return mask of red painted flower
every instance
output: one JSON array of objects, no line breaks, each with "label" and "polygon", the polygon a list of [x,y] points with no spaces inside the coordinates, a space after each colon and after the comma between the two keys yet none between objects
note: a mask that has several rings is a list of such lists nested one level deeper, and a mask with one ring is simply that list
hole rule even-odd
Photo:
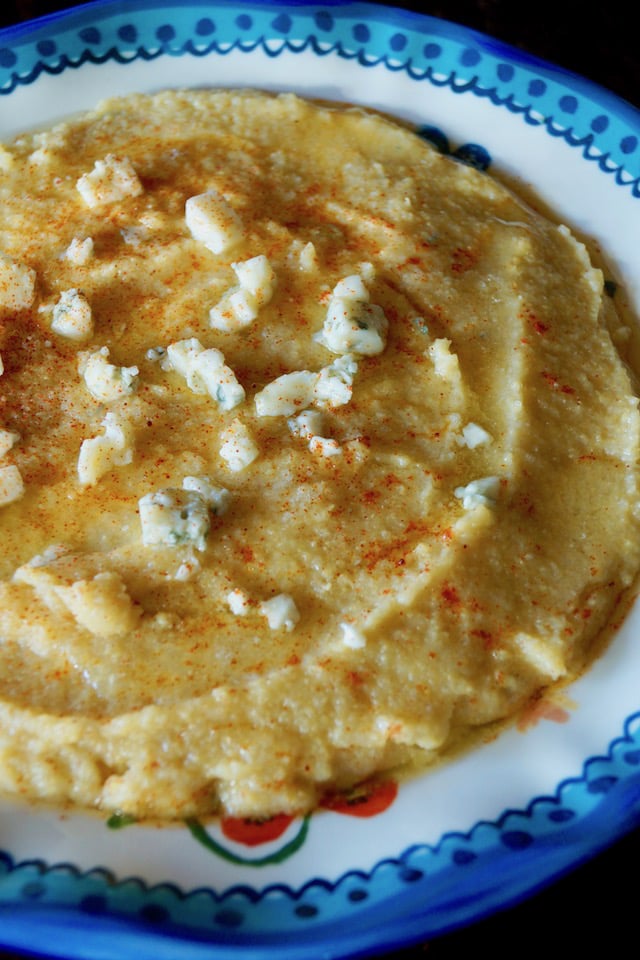
[{"label": "red painted flower", "polygon": [[264,819],[257,819],[226,817],[222,818],[220,825],[223,834],[232,841],[252,847],[278,839],[287,829],[295,818],[291,815],[280,814]]},{"label": "red painted flower", "polygon": [[321,806],[334,812],[351,816],[366,818],[375,816],[382,813],[390,807],[397,796],[398,786],[394,781],[389,780],[359,785],[345,794],[329,795],[322,800]]},{"label": "red painted flower", "polygon": [[[321,801],[320,806],[336,813],[363,818],[373,817],[383,812],[391,806],[397,796],[398,786],[394,781],[377,781],[362,784],[345,793],[329,795]],[[264,819],[225,817],[220,820],[220,827],[223,835],[234,842],[250,847],[254,847],[274,841],[283,835],[296,817],[288,814],[280,814]]]}]

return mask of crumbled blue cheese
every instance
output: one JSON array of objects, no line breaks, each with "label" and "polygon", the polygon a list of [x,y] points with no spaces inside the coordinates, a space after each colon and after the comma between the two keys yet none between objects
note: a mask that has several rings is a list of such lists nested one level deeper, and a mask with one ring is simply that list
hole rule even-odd
[{"label": "crumbled blue cheese", "polygon": [[300,620],[300,614],[292,597],[287,594],[279,594],[271,599],[260,604],[259,608],[262,615],[266,617],[270,629],[277,630],[284,629],[289,632],[293,630],[295,626]]},{"label": "crumbled blue cheese", "polygon": [[459,366],[459,361],[457,355],[451,351],[451,341],[446,338],[438,338],[428,347],[428,353],[432,361],[436,375],[448,381],[453,385],[458,386],[461,382],[461,376]]},{"label": "crumbled blue cheese", "polygon": [[188,476],[183,479],[183,489],[198,493],[203,499],[210,511],[217,516],[221,516],[227,511],[231,495],[226,488],[215,486],[211,483],[209,478],[205,476]]},{"label": "crumbled blue cheese", "polygon": [[211,308],[209,314],[210,326],[214,329],[229,332],[240,330],[246,328],[257,318],[259,311],[258,304],[251,293],[240,288],[234,288],[225,295],[218,304]]},{"label": "crumbled blue cheese", "polygon": [[133,429],[130,423],[110,412],[105,417],[102,422],[103,434],[83,441],[80,450],[77,467],[79,480],[82,485],[93,485],[104,475],[115,467],[127,465],[132,462],[134,444]]},{"label": "crumbled blue cheese", "polygon": [[319,374],[304,370],[285,374],[268,384],[260,392],[255,395],[255,402],[256,412],[259,417],[266,416],[289,416],[306,407],[312,402],[315,396],[315,390]]},{"label": "crumbled blue cheese", "polygon": [[470,449],[474,449],[477,447],[491,442],[492,438],[490,434],[483,428],[474,422],[470,422],[462,428],[462,435],[458,440],[459,445],[468,447]]},{"label": "crumbled blue cheese", "polygon": [[92,335],[94,326],[91,307],[85,295],[76,288],[62,292],[53,310],[53,318],[51,326],[52,331],[71,340],[80,341],[88,339]]},{"label": "crumbled blue cheese", "polygon": [[316,373],[306,370],[295,371],[281,376],[264,387],[255,397],[256,412],[258,416],[291,416],[301,409],[313,404],[323,407],[336,407],[348,403],[352,395],[353,379],[358,369],[357,360],[350,354],[346,354]]},{"label": "crumbled blue cheese", "polygon": [[343,452],[338,441],[321,435],[324,428],[324,418],[318,410],[304,410],[298,415],[287,420],[287,425],[293,436],[308,441],[309,450],[323,457],[335,457]]},{"label": "crumbled blue cheese", "polygon": [[20,499],[25,494],[25,488],[23,480],[19,470],[17,466],[11,464],[0,468],[0,507],[7,505]]},{"label": "crumbled blue cheese", "polygon": [[368,356],[380,354],[385,348],[388,322],[381,306],[369,303],[369,293],[361,275],[353,275],[340,280],[336,285],[330,298],[323,327],[315,337],[316,341],[335,353],[353,353]]},{"label": "crumbled blue cheese", "polygon": [[342,279],[336,284],[332,293],[333,298],[347,299],[362,302],[368,302],[370,298],[368,290],[362,277],[356,274]]},{"label": "crumbled blue cheese", "polygon": [[145,358],[150,362],[155,363],[161,361],[166,355],[166,348],[159,346],[155,347],[152,347],[147,350],[145,354]]},{"label": "crumbled blue cheese", "polygon": [[454,491],[454,495],[461,500],[464,509],[469,510],[475,509],[479,506],[486,506],[490,507],[495,505],[499,493],[500,485],[500,478],[495,476],[490,476],[472,481],[465,486],[459,486]]},{"label": "crumbled blue cheese", "polygon": [[341,445],[334,439],[323,436],[322,432],[324,428],[324,418],[318,410],[305,410],[296,416],[288,419],[287,424],[292,435],[308,441],[309,450],[313,453],[326,457],[336,456],[343,452]]},{"label": "crumbled blue cheese", "polygon": [[233,263],[232,267],[238,280],[238,285],[227,292],[217,305],[211,308],[209,316],[211,325],[215,330],[232,331],[242,329],[252,323],[257,318],[260,308],[270,301],[274,293],[276,281],[274,272],[266,256],[260,255],[243,262]]},{"label": "crumbled blue cheese", "polygon": [[74,237],[66,250],[65,255],[66,259],[75,266],[84,266],[92,260],[94,253],[94,240],[90,237],[86,237],[82,239],[78,237]]},{"label": "crumbled blue cheese", "polygon": [[8,453],[19,439],[19,435],[17,433],[0,428],[0,459]]},{"label": "crumbled blue cheese", "polygon": [[348,403],[352,395],[353,379],[358,369],[357,360],[350,354],[346,354],[316,373],[307,370],[295,371],[281,376],[264,387],[255,397],[256,411],[258,416],[291,416],[301,409],[313,404],[323,407],[336,407]]},{"label": "crumbled blue cheese", "polygon": [[245,616],[249,613],[250,607],[250,600],[246,593],[239,588],[235,588],[227,594],[227,602],[232,613],[237,616]]},{"label": "crumbled blue cheese", "polygon": [[234,472],[238,472],[244,469],[258,457],[259,451],[248,427],[240,419],[235,419],[228,428],[221,432],[220,439],[221,439],[220,456],[226,463],[229,469]]},{"label": "crumbled blue cheese", "polygon": [[347,404],[351,399],[353,387],[353,381],[358,369],[358,363],[352,354],[347,353],[337,359],[331,364],[320,370],[314,391],[315,402],[320,406],[326,406],[332,408]]},{"label": "crumbled blue cheese", "polygon": [[342,453],[342,448],[338,441],[334,439],[315,435],[310,437],[309,442],[309,449],[312,453],[320,455],[324,457],[333,457]]},{"label": "crumbled blue cheese", "polygon": [[340,626],[343,632],[342,642],[347,647],[351,649],[363,649],[366,645],[366,638],[362,632],[349,623],[341,622]]},{"label": "crumbled blue cheese", "polygon": [[315,435],[320,435],[323,429],[324,419],[321,413],[316,410],[304,410],[299,414],[287,420],[287,424],[289,429],[293,436],[308,440]]},{"label": "crumbled blue cheese", "polygon": [[109,154],[102,160],[97,160],[92,170],[79,178],[76,187],[86,205],[91,208],[121,201],[129,197],[138,197],[144,190],[132,163],[127,157],[119,157]]},{"label": "crumbled blue cheese", "polygon": [[224,197],[213,189],[205,193],[191,197],[186,201],[185,212],[186,223],[193,237],[204,244],[213,254],[220,254],[235,246],[243,237],[243,224],[241,219]]},{"label": "crumbled blue cheese", "polygon": [[173,370],[183,376],[192,392],[200,394],[207,394],[218,403],[221,410],[229,411],[245,400],[245,392],[232,370],[226,365],[223,353],[215,348],[205,349],[197,338],[189,338],[169,345],[161,362],[162,368],[167,371]]},{"label": "crumbled blue cheese", "polygon": [[190,580],[200,571],[201,567],[197,557],[193,556],[180,564],[173,576],[173,580],[180,582],[186,582]]},{"label": "crumbled blue cheese", "polygon": [[12,311],[17,311],[27,309],[32,305],[35,297],[36,274],[34,270],[10,257],[0,253],[0,308]]},{"label": "crumbled blue cheese", "polygon": [[303,240],[296,238],[292,242],[287,255],[287,260],[290,267],[296,271],[299,270],[308,273],[315,271],[318,267],[318,258],[314,244],[310,241],[305,243]]},{"label": "crumbled blue cheese", "polygon": [[109,402],[131,394],[136,390],[139,371],[138,366],[120,367],[109,362],[109,349],[105,346],[92,353],[80,353],[78,357],[78,370],[83,377],[88,390],[95,399],[102,402]]},{"label": "crumbled blue cheese", "polygon": [[253,295],[259,307],[270,301],[274,293],[276,281],[275,274],[268,259],[265,255],[258,255],[246,261],[233,263],[232,267],[237,277],[239,286]]},{"label": "crumbled blue cheese", "polygon": [[139,501],[139,511],[143,545],[154,546],[160,545],[173,546],[190,545],[201,551],[206,550],[206,541],[210,528],[210,516],[209,509],[204,499],[197,491],[166,488],[145,495]]}]

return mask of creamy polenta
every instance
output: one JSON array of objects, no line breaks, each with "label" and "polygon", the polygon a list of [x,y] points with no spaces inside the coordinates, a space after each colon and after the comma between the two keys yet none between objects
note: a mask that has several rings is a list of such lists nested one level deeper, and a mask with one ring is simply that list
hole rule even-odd
[{"label": "creamy polenta", "polygon": [[433,761],[473,728],[513,715],[544,688],[581,672],[640,562],[638,494],[638,402],[619,348],[627,334],[585,249],[564,227],[545,220],[489,176],[442,156],[409,129],[365,112],[249,92],[183,91],[105,101],[92,113],[0,147],[0,789],[7,793],[147,817],[176,818],[222,810],[247,817],[310,809],[324,796],[408,763]]}]

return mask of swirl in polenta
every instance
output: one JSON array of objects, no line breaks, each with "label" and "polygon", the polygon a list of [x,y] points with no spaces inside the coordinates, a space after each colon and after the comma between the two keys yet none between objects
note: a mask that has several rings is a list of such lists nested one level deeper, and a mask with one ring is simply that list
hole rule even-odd
[{"label": "swirl in polenta", "polygon": [[436,762],[475,728],[513,716],[543,690],[582,672],[639,566],[638,399],[620,349],[628,332],[603,289],[603,275],[568,229],[540,216],[497,180],[439,154],[408,128],[366,111],[253,92],[189,90],[118,98],[46,131],[21,135],[0,151],[0,790],[9,794],[150,818],[175,819],[220,811],[253,818],[312,809],[324,795],[409,765]]}]

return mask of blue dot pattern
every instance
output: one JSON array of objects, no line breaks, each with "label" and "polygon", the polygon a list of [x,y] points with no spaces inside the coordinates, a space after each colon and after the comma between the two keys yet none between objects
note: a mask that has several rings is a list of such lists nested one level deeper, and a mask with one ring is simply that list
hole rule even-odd
[{"label": "blue dot pattern", "polygon": [[118,37],[126,43],[135,43],[137,39],[138,35],[137,29],[131,24],[126,24],[118,29]]},{"label": "blue dot pattern", "polygon": [[316,917],[318,910],[314,905],[303,903],[295,907],[295,915],[302,919],[310,919]]},{"label": "blue dot pattern", "polygon": [[548,816],[550,821],[556,823],[565,823],[573,819],[576,815],[574,811],[567,809],[559,808],[551,811]]},{"label": "blue dot pattern", "polygon": [[37,52],[44,57],[51,57],[56,53],[57,47],[55,42],[51,40],[40,40],[36,45]]},{"label": "blue dot pattern", "polygon": [[289,15],[285,14],[281,14],[273,20],[271,25],[276,32],[284,35],[288,34],[292,27],[292,21]]},{"label": "blue dot pattern", "polygon": [[168,44],[175,38],[176,32],[173,26],[169,24],[163,24],[156,29],[156,37],[161,43]]},{"label": "blue dot pattern", "polygon": [[329,12],[320,9],[314,16],[315,25],[323,32],[328,33],[334,29],[334,20],[332,16]]},{"label": "blue dot pattern", "polygon": [[441,57],[442,53],[442,48],[439,44],[432,42],[428,42],[424,47],[423,51],[424,57],[428,60],[435,60]]},{"label": "blue dot pattern", "polygon": [[408,39],[406,35],[399,33],[395,33],[389,40],[389,46],[392,51],[399,52],[404,50],[407,45]]},{"label": "blue dot pattern", "polygon": [[195,31],[198,36],[203,37],[207,37],[215,32],[215,23],[209,18],[203,18],[196,23]]},{"label": "blue dot pattern", "polygon": [[104,913],[107,908],[107,901],[104,896],[97,894],[91,894],[82,898],[79,902],[78,906],[81,911],[88,914],[95,915]]},{"label": "blue dot pattern", "polygon": [[576,97],[567,95],[560,98],[559,103],[560,109],[567,114],[575,114],[578,108],[578,101]]},{"label": "blue dot pattern", "polygon": [[0,51],[0,67],[9,68],[13,68],[17,63],[17,58],[14,52],[8,48],[2,48]]},{"label": "blue dot pattern", "polygon": [[368,897],[368,893],[365,889],[357,888],[349,891],[348,897],[351,902],[356,903],[366,900]]},{"label": "blue dot pattern", "polygon": [[89,27],[80,30],[78,34],[79,39],[85,43],[91,45],[96,45],[101,43],[102,39],[102,34],[96,27]]},{"label": "blue dot pattern", "polygon": [[214,913],[214,923],[222,927],[231,928],[236,928],[241,926],[243,921],[243,913],[237,910],[229,909],[224,909]]},{"label": "blue dot pattern", "polygon": [[471,48],[465,48],[461,53],[459,58],[461,65],[469,67],[473,67],[479,64],[482,58],[480,53],[477,49]]},{"label": "blue dot pattern", "polygon": [[515,70],[512,65],[499,62],[496,68],[497,75],[499,80],[506,83],[510,82],[514,78]]},{"label": "blue dot pattern", "polygon": [[146,922],[156,924],[161,924],[166,922],[169,918],[169,912],[164,906],[154,903],[148,903],[141,907],[139,911],[139,917]]},{"label": "blue dot pattern", "polygon": [[127,5],[127,14],[91,11],[51,23],[46,40],[9,27],[0,41],[0,96],[10,94],[17,86],[34,82],[42,72],[58,72],[62,68],[76,69],[86,62],[111,59],[131,62],[133,49],[142,58],[166,53],[172,56],[226,52],[234,46],[248,53],[259,47],[270,56],[279,56],[284,49],[297,53],[309,50],[327,57],[327,44],[338,55],[375,69],[403,69],[414,79],[449,85],[454,92],[488,98],[498,106],[521,114],[526,123],[544,124],[554,136],[561,136],[638,195],[640,172],[640,140],[619,100],[601,90],[601,104],[594,104],[594,88],[585,82],[584,96],[576,79],[570,92],[562,78],[540,77],[526,57],[510,49],[507,63],[498,43],[483,44],[482,39],[450,24],[442,26],[437,20],[383,9],[361,21],[356,7],[343,11],[303,2],[290,5],[257,1],[248,13],[232,5],[216,8],[216,21],[187,5],[167,3],[147,10],[144,0],[135,0]]}]

